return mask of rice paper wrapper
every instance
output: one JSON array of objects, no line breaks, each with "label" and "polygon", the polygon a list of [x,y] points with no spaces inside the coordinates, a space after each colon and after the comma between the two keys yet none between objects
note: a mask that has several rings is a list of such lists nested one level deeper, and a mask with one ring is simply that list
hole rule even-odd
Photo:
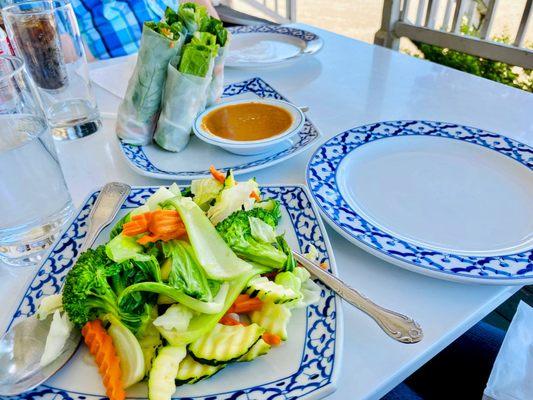
[{"label": "rice paper wrapper", "polygon": [[172,64],[168,64],[168,71],[163,100],[163,109],[159,118],[154,138],[157,144],[167,151],[178,152],[184,149],[188,145],[193,124],[198,114],[204,110],[207,99],[207,90],[211,81],[212,72],[214,64],[212,59],[210,63],[209,71],[204,78],[179,72]]},{"label": "rice paper wrapper", "polygon": [[117,135],[127,143],[138,145],[144,145],[151,142],[152,137],[160,110],[163,91],[165,83],[169,61],[179,53],[183,45],[185,38],[183,34],[178,41],[173,41],[145,27],[142,34],[140,48],[136,65],[133,73],[129,81],[125,97],[118,109],[117,124]]},{"label": "rice paper wrapper", "polygon": [[224,47],[219,49],[217,58],[215,58],[213,72],[212,76],[212,80],[208,88],[207,95],[207,106],[211,106],[217,103],[220,99],[223,93],[224,87],[224,67],[225,59],[229,51],[229,38],[228,41]]}]

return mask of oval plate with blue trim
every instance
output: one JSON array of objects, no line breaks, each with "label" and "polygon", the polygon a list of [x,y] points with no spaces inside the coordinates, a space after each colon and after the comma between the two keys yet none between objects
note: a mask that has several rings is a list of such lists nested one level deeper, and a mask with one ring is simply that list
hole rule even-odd
[{"label": "oval plate with blue trim", "polygon": [[300,29],[282,25],[250,25],[246,26],[238,26],[227,28],[231,34],[229,52],[225,61],[225,66],[235,68],[262,68],[275,67],[291,63],[306,55],[310,55],[319,51],[323,45],[323,40],[317,35],[311,32]]},{"label": "oval plate with blue trim", "polygon": [[307,183],[321,211],[330,225],[346,238],[363,249],[405,269],[438,278],[456,281],[500,285],[524,285],[533,283],[533,149],[512,139],[479,129],[450,123],[427,121],[393,121],[371,124],[351,129],[332,138],[323,144],[310,159],[307,170]]},{"label": "oval plate with blue trim", "polygon": [[[251,399],[262,400],[277,398],[319,399],[334,391],[340,367],[342,352],[342,311],[339,298],[323,286],[319,303],[303,309],[294,309],[288,328],[288,339],[266,355],[249,362],[230,365],[209,379],[190,385],[179,386],[172,398],[207,400]],[[71,224],[53,248],[31,282],[11,320],[7,329],[13,324],[33,314],[43,296],[59,293],[65,277],[76,257],[87,231],[87,219],[99,192],[90,195]],[[317,210],[306,188],[302,186],[261,186],[262,197],[279,199],[282,206],[282,217],[279,228],[284,231],[289,245],[301,252],[307,252],[311,243],[316,247],[322,260],[328,264],[332,272],[337,273],[329,240]],[[9,399],[98,400],[106,397],[97,368],[85,346],[80,347],[74,357],[55,375],[42,385],[31,391]],[[157,187],[134,187],[116,218],[117,220],[130,210],[144,203]],[[127,390],[128,398],[145,399],[147,395],[146,383],[138,383]],[[104,244],[107,240],[112,225],[102,232],[95,245]]]},{"label": "oval plate with blue trim", "polygon": [[[209,170],[204,167],[210,164],[215,165],[220,171],[225,172],[231,169],[236,176],[241,174],[250,173],[282,162],[306,150],[320,137],[320,132],[306,115],[303,127],[294,135],[279,143],[279,146],[266,153],[255,155],[243,156],[230,153],[217,146],[207,144],[193,136],[185,149],[179,153],[175,153],[164,150],[155,144],[140,146],[128,144],[118,138],[121,151],[128,165],[136,172],[145,176],[159,179],[184,181],[203,178],[211,176]],[[247,80],[227,85],[224,90],[221,102],[244,99],[251,100],[262,98],[289,101],[262,79],[256,77]]]}]

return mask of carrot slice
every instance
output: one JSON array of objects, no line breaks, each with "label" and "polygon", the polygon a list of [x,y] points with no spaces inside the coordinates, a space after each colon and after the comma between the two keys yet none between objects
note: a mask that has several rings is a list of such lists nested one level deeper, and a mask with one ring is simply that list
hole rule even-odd
[{"label": "carrot slice", "polygon": [[277,346],[281,344],[281,339],[278,335],[267,332],[265,332],[264,334],[263,332],[262,338],[266,343],[272,346]]},{"label": "carrot slice", "polygon": [[142,245],[145,245],[149,243],[153,243],[161,239],[160,238],[158,235],[154,235],[146,234],[137,240],[137,244],[138,243]]},{"label": "carrot slice", "polygon": [[239,325],[244,325],[242,324],[231,316],[227,314],[223,316],[219,321],[220,324],[232,326]]},{"label": "carrot slice", "polygon": [[256,199],[254,200],[259,201],[261,200],[260,196],[256,191],[252,191],[249,196],[251,198]]},{"label": "carrot slice", "polygon": [[321,264],[319,265],[321,269],[326,270],[328,270],[329,266],[328,263],[324,262],[321,262],[323,263],[319,263]]},{"label": "carrot slice", "polygon": [[111,337],[104,328],[100,320],[94,320],[86,323],[82,329],[82,333],[84,340],[95,360],[102,378],[106,393],[110,400],[125,400],[125,395],[122,379],[122,374],[120,366],[120,360],[117,354]]},{"label": "carrot slice", "polygon": [[244,313],[248,313],[254,311],[258,311],[262,309],[263,303],[260,299],[254,298],[247,301],[239,302],[241,303],[234,304],[234,312],[238,314]]},{"label": "carrot slice", "polygon": [[216,169],[212,164],[210,167],[210,171],[213,177],[213,178],[222,183],[226,182],[225,181],[225,175],[221,172]]}]

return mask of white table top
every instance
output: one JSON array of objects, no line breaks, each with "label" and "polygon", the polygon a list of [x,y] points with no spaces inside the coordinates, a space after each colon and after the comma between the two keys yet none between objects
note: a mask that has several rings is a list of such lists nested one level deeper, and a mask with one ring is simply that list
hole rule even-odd
[{"label": "white table top", "polygon": [[[309,116],[323,134],[323,140],[350,128],[377,121],[403,119],[423,119],[453,122],[488,129],[533,146],[533,95],[522,91],[395,52],[304,25],[296,25],[317,33],[324,39],[324,47],[317,55],[303,59],[291,66],[255,71],[226,70],[226,82],[234,82],[258,75],[296,104],[310,107]],[[425,337],[421,343],[414,345],[402,345],[388,338],[369,317],[348,305],[344,305],[344,341],[342,366],[337,390],[329,399],[378,399],[399,383],[515,292],[516,288],[465,285],[438,280],[402,270],[357,248],[332,230],[328,230],[341,278],[379,303],[413,317],[423,326]],[[57,143],[59,156],[74,203],[78,206],[91,190],[115,179],[133,185],[157,185],[165,182],[137,175],[126,164],[114,139],[114,120],[105,119],[103,131],[89,137],[75,141]],[[2,301],[0,328],[5,327],[29,280],[35,274],[35,268],[15,269],[0,265],[0,297]],[[286,162],[254,174],[260,183],[304,183],[306,165],[312,149]],[[115,112],[120,100],[99,87],[94,86],[101,112]],[[123,61],[116,59],[97,63],[92,68]]]}]

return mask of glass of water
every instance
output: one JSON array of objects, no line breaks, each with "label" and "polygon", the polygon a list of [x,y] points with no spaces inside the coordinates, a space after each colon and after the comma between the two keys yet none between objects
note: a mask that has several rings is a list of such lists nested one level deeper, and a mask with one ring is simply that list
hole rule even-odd
[{"label": "glass of water", "polygon": [[58,160],[48,126],[39,104],[36,100],[35,91],[24,69],[23,61],[19,58],[11,56],[0,56],[0,261],[13,265],[32,265],[39,261],[57,237],[63,225],[72,215],[73,207]]},{"label": "glass of water", "polygon": [[2,13],[8,34],[14,45],[15,54],[23,59],[27,69],[39,91],[43,106],[55,139],[64,140],[87,136],[97,131],[101,124],[100,118],[91,86],[85,51],[74,12],[70,3],[65,1],[30,1],[13,4],[2,9]]}]

